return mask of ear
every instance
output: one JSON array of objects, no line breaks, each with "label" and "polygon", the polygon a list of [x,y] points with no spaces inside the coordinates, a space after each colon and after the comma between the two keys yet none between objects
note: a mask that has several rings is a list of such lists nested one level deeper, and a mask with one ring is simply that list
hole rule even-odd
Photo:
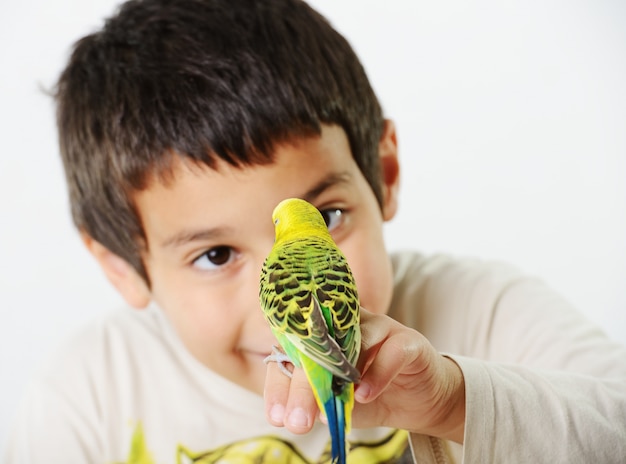
[{"label": "ear", "polygon": [[379,144],[379,152],[383,184],[383,218],[386,222],[390,220],[396,215],[398,204],[399,180],[400,167],[399,169],[397,138],[395,124],[390,119],[384,121],[383,132]]},{"label": "ear", "polygon": [[150,291],[145,281],[129,263],[122,258],[112,252],[86,233],[81,232],[81,237],[86,247],[99,264],[109,281],[118,291],[129,305],[137,309],[143,309],[148,305],[151,299]]}]

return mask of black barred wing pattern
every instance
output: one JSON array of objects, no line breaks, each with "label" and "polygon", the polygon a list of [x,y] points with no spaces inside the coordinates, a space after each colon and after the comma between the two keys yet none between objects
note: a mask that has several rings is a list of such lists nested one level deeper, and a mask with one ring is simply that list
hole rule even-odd
[{"label": "black barred wing pattern", "polygon": [[303,240],[293,240],[274,250],[265,261],[261,275],[261,300],[272,329],[277,333],[286,337],[300,350],[309,357],[325,367],[335,375],[349,382],[358,382],[360,375],[355,366],[359,355],[361,340],[359,323],[360,319],[360,307],[356,285],[346,259],[340,251],[326,240],[315,237],[309,237]]}]

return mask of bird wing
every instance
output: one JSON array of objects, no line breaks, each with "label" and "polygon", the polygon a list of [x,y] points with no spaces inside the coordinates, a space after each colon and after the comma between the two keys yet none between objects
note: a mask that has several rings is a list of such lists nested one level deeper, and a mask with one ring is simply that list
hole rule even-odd
[{"label": "bird wing", "polygon": [[272,329],[290,342],[301,353],[327,369],[335,375],[351,382],[358,381],[360,375],[355,366],[360,349],[359,306],[355,285],[344,257],[336,249],[328,250],[322,255],[322,259],[311,265],[309,257],[297,243],[276,251],[271,259],[266,262],[262,275],[261,301],[264,311]]}]

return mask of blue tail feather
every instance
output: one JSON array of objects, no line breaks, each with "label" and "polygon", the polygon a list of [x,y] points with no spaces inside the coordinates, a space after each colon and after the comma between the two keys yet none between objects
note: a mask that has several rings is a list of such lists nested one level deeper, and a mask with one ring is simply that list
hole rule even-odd
[{"label": "blue tail feather", "polygon": [[346,456],[345,415],[344,403],[339,397],[331,396],[328,401],[324,404],[324,408],[329,428],[331,439],[331,454],[332,458],[331,462],[334,464],[346,464]]}]

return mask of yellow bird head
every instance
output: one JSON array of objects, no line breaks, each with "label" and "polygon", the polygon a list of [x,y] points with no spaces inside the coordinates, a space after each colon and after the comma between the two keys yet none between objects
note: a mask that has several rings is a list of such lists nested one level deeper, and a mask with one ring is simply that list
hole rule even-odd
[{"label": "yellow bird head", "polygon": [[321,214],[317,208],[310,203],[304,200],[296,198],[290,198],[282,201],[276,206],[273,212],[272,217],[275,227],[275,241],[278,242],[295,238],[299,236],[316,236],[322,238],[330,238],[326,224]]}]

